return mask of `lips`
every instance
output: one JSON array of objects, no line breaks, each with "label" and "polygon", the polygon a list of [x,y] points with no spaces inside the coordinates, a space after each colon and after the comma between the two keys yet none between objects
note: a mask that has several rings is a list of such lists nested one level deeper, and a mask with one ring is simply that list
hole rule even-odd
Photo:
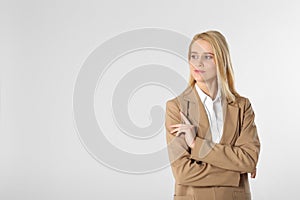
[{"label": "lips", "polygon": [[196,70],[195,68],[194,72],[199,73],[204,73],[206,71],[200,70]]}]

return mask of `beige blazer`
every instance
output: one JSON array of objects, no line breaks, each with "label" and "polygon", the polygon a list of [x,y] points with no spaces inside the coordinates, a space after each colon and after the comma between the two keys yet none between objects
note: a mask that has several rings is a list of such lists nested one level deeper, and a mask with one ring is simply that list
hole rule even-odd
[{"label": "beige blazer", "polygon": [[[219,143],[212,142],[208,118],[202,102],[199,97],[195,87],[189,87],[177,97],[167,101],[166,106],[165,124],[166,130],[166,138],[168,146],[168,153],[172,171],[175,181],[174,196],[174,200],[250,200],[251,196],[248,178],[248,173],[253,172],[256,168],[260,150],[260,143],[254,119],[254,113],[249,99],[244,97],[238,97],[236,102],[229,101],[223,96],[222,101],[224,117],[223,134]],[[192,150],[186,144],[183,134],[180,137],[170,134],[171,129],[169,126],[174,124],[183,123],[180,116],[180,110],[186,115],[193,125],[197,127],[197,135],[195,141],[195,146]]]}]

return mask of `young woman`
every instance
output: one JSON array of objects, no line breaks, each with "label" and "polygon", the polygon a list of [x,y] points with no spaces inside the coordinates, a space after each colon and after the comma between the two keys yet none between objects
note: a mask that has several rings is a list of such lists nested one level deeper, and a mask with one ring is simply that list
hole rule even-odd
[{"label": "young woman", "polygon": [[256,173],[256,166],[258,161],[260,149],[260,143],[254,119],[254,113],[249,99],[239,95],[235,89],[233,71],[228,46],[225,38],[219,31],[207,31],[194,36],[190,45],[188,54],[190,73],[190,79],[188,87],[177,97],[167,101],[166,106],[165,124],[167,133],[166,137],[168,145],[168,152],[172,170],[175,181],[175,189],[174,200],[250,200],[251,196],[248,178],[248,173],[251,173],[251,177],[255,179]]}]

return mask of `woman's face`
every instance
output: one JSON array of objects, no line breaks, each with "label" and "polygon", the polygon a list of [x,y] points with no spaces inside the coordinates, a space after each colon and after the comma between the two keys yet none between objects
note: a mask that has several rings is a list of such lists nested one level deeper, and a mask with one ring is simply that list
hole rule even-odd
[{"label": "woman's face", "polygon": [[217,72],[213,50],[211,46],[207,41],[201,39],[197,39],[192,45],[191,48],[190,61],[189,59],[190,72],[194,79],[198,82],[204,82],[204,83],[212,81],[216,79],[217,77]]}]

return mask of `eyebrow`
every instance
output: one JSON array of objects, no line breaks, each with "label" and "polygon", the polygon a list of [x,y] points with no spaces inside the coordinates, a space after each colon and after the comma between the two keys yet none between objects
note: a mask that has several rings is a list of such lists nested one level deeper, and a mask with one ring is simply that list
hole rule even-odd
[{"label": "eyebrow", "polygon": [[[213,53],[209,52],[204,52],[204,54],[208,54],[215,55]],[[193,51],[190,53],[194,53],[198,54],[198,52]]]}]

